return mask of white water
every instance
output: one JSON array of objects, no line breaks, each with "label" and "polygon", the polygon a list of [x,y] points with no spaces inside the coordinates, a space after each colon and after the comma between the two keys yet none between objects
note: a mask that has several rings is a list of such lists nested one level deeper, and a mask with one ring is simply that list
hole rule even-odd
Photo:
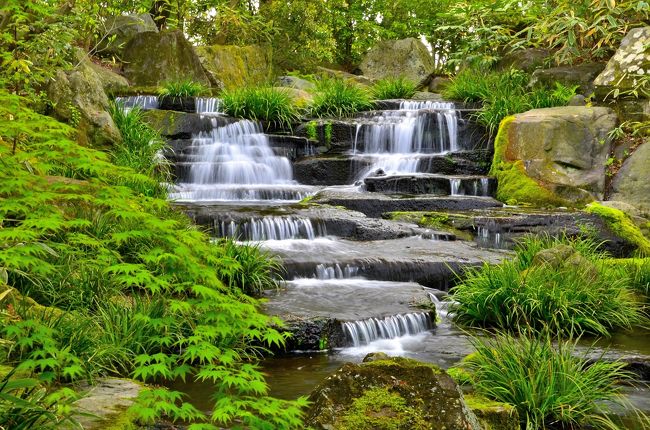
[{"label": "white water", "polygon": [[483,226],[479,226],[477,230],[477,234],[476,239],[479,244],[486,246],[497,248],[502,248],[502,243],[501,236],[500,232],[495,232]]},{"label": "white water", "polygon": [[123,106],[127,110],[137,107],[144,110],[154,109],[158,109],[158,96],[146,95],[140,95],[136,96],[115,97],[115,101]]},{"label": "white water", "polygon": [[[450,178],[451,190],[451,195],[458,196],[462,195],[481,196],[489,196],[489,178]],[[469,188],[468,186],[463,187],[463,182],[470,182]]]},{"label": "white water", "polygon": [[255,241],[305,239],[312,240],[319,236],[326,236],[326,227],[318,222],[315,226],[310,218],[292,217],[267,216],[262,218],[244,220],[239,222],[231,221],[227,222],[221,221],[218,226],[218,232],[221,237],[232,237],[240,240]]},{"label": "white water", "polygon": [[425,101],[421,102],[405,101],[400,104],[400,109],[395,111],[384,111],[359,123],[356,130],[353,151],[353,157],[370,161],[371,166],[358,173],[356,179],[361,179],[380,169],[389,174],[417,173],[422,155],[441,154],[458,151],[458,118],[453,103]]},{"label": "white water", "polygon": [[315,277],[320,280],[343,279],[349,279],[354,277],[359,273],[359,268],[355,266],[351,266],[347,264],[342,268],[339,264],[329,265],[320,264],[316,266]]},{"label": "white water", "polygon": [[392,339],[407,335],[415,335],[422,332],[430,330],[433,326],[429,313],[423,312],[416,313],[411,313],[388,316],[381,318],[370,318],[358,321],[344,322],[343,327],[344,332],[353,346],[357,347],[382,339]]},{"label": "white water", "polygon": [[286,157],[277,156],[269,144],[269,138],[264,134],[257,123],[247,120],[242,120],[221,127],[217,127],[208,133],[202,132],[193,138],[192,146],[197,148],[194,159],[201,160],[192,162],[187,177],[180,177],[176,192],[171,194],[171,198],[183,201],[257,201],[262,200],[285,201],[297,201],[308,196],[312,192],[312,187],[300,186],[294,181],[291,163]]},{"label": "white water", "polygon": [[195,100],[195,105],[196,113],[203,114],[218,114],[223,113],[221,109],[222,107],[222,100],[217,98],[211,97],[197,97]]}]

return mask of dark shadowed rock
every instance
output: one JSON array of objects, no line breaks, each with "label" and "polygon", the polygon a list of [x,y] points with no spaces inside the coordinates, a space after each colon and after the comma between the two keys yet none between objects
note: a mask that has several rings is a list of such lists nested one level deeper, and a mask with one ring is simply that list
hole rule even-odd
[{"label": "dark shadowed rock", "polygon": [[646,141],[638,147],[634,153],[625,161],[612,182],[612,191],[610,195],[611,200],[619,200],[639,208],[646,213],[650,213],[650,139],[646,139]]},{"label": "dark shadowed rock", "polygon": [[99,45],[97,53],[101,56],[106,57],[114,56],[121,57],[125,46],[135,35],[145,32],[158,32],[158,29],[150,14],[144,13],[142,14],[136,14],[113,16],[106,19],[104,26],[106,32],[102,41]]},{"label": "dark shadowed rock", "polygon": [[594,87],[593,80],[605,69],[605,64],[601,63],[584,63],[579,65],[555,67],[547,69],[537,69],[532,75],[530,83],[531,86],[544,86],[554,88],[555,83],[558,82],[568,87],[577,86],[577,93],[585,95],[590,95],[593,91]]},{"label": "dark shadowed rock", "polygon": [[528,49],[518,50],[503,56],[496,66],[497,69],[502,70],[515,69],[522,70],[529,73],[538,68],[543,67],[546,63],[551,61],[551,54],[549,50],[538,48],[526,48]]}]

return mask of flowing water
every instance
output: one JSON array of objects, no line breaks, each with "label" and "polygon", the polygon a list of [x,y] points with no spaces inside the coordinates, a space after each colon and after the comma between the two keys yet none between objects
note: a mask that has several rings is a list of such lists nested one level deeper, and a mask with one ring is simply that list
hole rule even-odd
[{"label": "flowing water", "polygon": [[127,110],[137,107],[143,110],[157,109],[159,105],[158,100],[158,96],[148,95],[140,95],[136,96],[116,97],[115,101],[123,106]]},{"label": "flowing water", "polygon": [[197,97],[195,100],[195,105],[196,113],[203,114],[219,114],[223,113],[222,108],[222,100],[217,98],[211,97]]}]

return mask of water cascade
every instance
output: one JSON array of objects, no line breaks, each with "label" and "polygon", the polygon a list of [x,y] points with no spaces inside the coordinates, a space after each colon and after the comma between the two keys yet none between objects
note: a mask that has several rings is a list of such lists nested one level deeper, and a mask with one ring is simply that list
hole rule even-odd
[{"label": "water cascade", "polygon": [[380,339],[391,339],[407,335],[414,335],[426,331],[431,330],[433,326],[430,315],[425,312],[418,312],[416,313],[411,313],[388,316],[381,318],[370,318],[362,320],[346,322],[342,323],[344,332],[353,347],[358,347]]},{"label": "water cascade", "polygon": [[170,197],[182,201],[298,201],[310,195],[311,188],[298,185],[293,179],[292,166],[287,158],[276,155],[270,145],[268,136],[263,134],[259,123],[247,120],[242,120],[223,126],[218,126],[210,132],[201,132],[193,138],[190,146],[183,149],[183,154],[189,161],[189,166],[179,178],[176,191]]},{"label": "water cascade", "polygon": [[143,110],[157,109],[159,105],[158,100],[158,96],[148,95],[140,95],[136,96],[115,97],[115,101],[123,106],[127,111],[135,107],[138,107]]},{"label": "water cascade", "polygon": [[229,237],[249,241],[281,240],[298,239],[307,239],[312,240],[318,237],[326,235],[326,231],[325,226],[319,223],[314,224],[309,218],[293,217],[268,216],[261,218],[253,218],[241,221],[215,221],[215,226],[219,237]]},{"label": "water cascade", "polygon": [[489,178],[450,178],[451,190],[451,195],[458,196],[462,195],[479,196],[489,196]]},{"label": "water cascade", "polygon": [[356,276],[359,272],[359,268],[355,266],[346,265],[342,268],[339,264],[329,265],[319,264],[316,268],[315,273],[315,277],[321,280],[342,279],[350,279]]},{"label": "water cascade", "polygon": [[209,97],[197,97],[195,100],[195,105],[196,113],[203,114],[218,114],[222,113],[222,100],[217,98]]}]

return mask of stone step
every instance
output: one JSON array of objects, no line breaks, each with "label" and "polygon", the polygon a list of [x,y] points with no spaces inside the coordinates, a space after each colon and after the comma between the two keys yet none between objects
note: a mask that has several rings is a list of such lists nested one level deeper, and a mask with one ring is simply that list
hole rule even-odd
[{"label": "stone step", "polygon": [[426,174],[417,174],[413,175],[394,175],[372,176],[365,178],[364,183],[368,192],[414,194],[443,195],[445,196],[454,195],[482,196],[483,197],[494,196],[496,189],[496,179],[483,176],[453,176]]}]

